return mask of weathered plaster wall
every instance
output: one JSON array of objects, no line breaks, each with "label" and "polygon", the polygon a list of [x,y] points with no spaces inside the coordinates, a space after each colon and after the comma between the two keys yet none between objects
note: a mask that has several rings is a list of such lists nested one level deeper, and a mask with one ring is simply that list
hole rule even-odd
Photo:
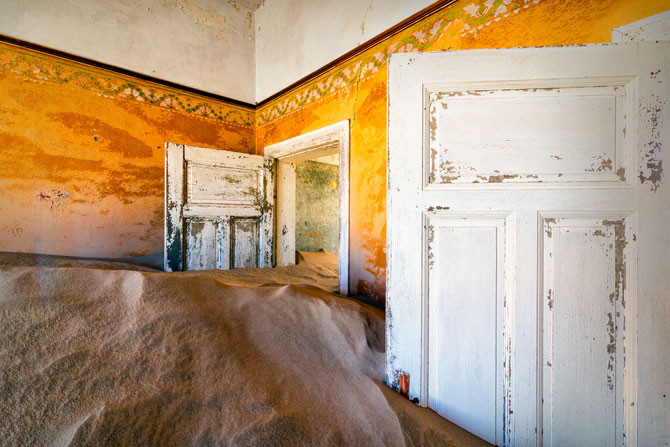
[{"label": "weathered plaster wall", "polygon": [[0,44],[0,251],[11,251],[83,256],[112,257],[140,255],[162,251],[163,238],[164,143],[168,141],[254,153],[254,111],[143,82],[9,45]]},{"label": "weathered plaster wall", "polygon": [[296,164],[296,233],[295,238],[297,250],[308,251],[316,251],[323,248],[333,253],[338,253],[339,245],[339,196],[338,192],[339,172],[339,166],[311,161],[305,161]]},{"label": "weathered plaster wall", "polygon": [[[169,140],[203,146],[262,153],[263,147],[345,119],[351,120],[351,186],[350,209],[351,249],[350,254],[351,290],[384,301],[386,250],[386,61],[393,52],[550,45],[607,42],[612,29],[670,8],[670,0],[606,0],[602,1],[554,0],[462,0],[319,78],[264,106],[256,114],[256,138],[254,142],[254,112],[164,89],[7,46],[0,47],[0,157],[0,189],[5,196],[0,203],[0,249],[95,256],[119,256],[160,251],[162,235],[163,142]],[[5,21],[10,7],[42,16],[39,8],[51,8],[50,4],[30,8],[8,2],[1,19]],[[181,69],[186,66],[182,61],[174,63]]]},{"label": "weathered plaster wall", "polygon": [[268,0],[255,12],[256,34],[256,101],[261,101],[337,58],[431,4],[435,0],[341,0],[336,2],[331,0]]},{"label": "weathered plaster wall", "polygon": [[82,1],[0,0],[0,33],[13,37],[195,88],[251,103],[255,100],[253,80],[255,71],[253,9],[258,0],[142,0],[124,1],[90,0]]},{"label": "weathered plaster wall", "polygon": [[265,146],[347,119],[351,120],[350,192],[350,292],[367,295],[384,302],[386,255],[386,139],[387,60],[391,53],[467,49],[557,45],[609,42],[612,29],[670,8],[670,0],[589,0],[462,0],[394,37],[390,38],[364,54],[335,68],[318,79],[312,81],[266,105],[257,111],[257,150],[262,152]]}]

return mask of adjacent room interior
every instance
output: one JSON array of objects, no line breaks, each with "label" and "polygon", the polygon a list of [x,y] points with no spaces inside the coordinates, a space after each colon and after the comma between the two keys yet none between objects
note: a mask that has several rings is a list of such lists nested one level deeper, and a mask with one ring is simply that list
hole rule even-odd
[{"label": "adjacent room interior", "polygon": [[381,446],[484,445],[666,445],[670,436],[670,269],[670,187],[663,169],[670,164],[670,0],[411,0],[137,0],[132,2],[0,0],[0,437],[0,445],[377,445]]},{"label": "adjacent room interior", "polygon": [[328,155],[295,163],[296,184],[295,189],[295,224],[294,232],[296,255],[296,264],[315,253],[321,254],[334,260],[333,264],[337,267],[337,255],[339,248],[339,154]]},{"label": "adjacent room interior", "polygon": [[338,191],[339,179],[339,154],[334,154],[300,162],[296,164],[296,225],[295,233],[296,243],[296,250],[309,252],[326,251],[332,254],[338,252],[339,244],[338,236],[339,197]]}]

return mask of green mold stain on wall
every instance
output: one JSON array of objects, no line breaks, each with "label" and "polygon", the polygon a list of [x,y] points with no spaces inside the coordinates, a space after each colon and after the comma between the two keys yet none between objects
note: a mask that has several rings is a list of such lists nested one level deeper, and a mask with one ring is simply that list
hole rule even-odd
[{"label": "green mold stain on wall", "polygon": [[339,196],[338,192],[339,180],[339,166],[311,161],[304,161],[296,165],[296,249],[303,251],[316,251],[322,248],[334,253],[338,253],[339,213]]}]

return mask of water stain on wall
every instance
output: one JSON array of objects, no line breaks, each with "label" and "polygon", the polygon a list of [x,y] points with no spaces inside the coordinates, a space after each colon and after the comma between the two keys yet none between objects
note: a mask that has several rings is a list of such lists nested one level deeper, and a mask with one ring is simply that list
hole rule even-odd
[{"label": "water stain on wall", "polygon": [[[22,222],[24,230],[20,238],[0,231],[0,250],[78,256],[117,257],[162,251],[163,243],[164,145],[166,141],[246,152],[254,152],[253,111],[178,91],[162,89],[130,77],[122,78],[113,73],[94,71],[87,67],[5,44],[0,44],[0,144],[0,190],[7,193],[0,203],[0,228]],[[50,202],[36,200],[36,194],[58,189],[70,193],[66,206],[52,212]]]},{"label": "water stain on wall", "polygon": [[225,16],[215,14],[208,10],[203,8],[193,1],[187,0],[173,0],[169,1],[163,0],[163,4],[179,9],[183,13],[188,15],[195,20],[195,23],[209,29],[210,31],[210,36],[215,39],[225,38],[226,34],[225,26],[226,22]]},{"label": "water stain on wall", "polygon": [[179,142],[189,140],[191,145],[249,153],[254,153],[255,145],[255,130],[253,125],[249,125],[226,121],[217,117],[213,119],[189,113],[178,113],[174,110],[167,110],[154,107],[148,109],[145,105],[135,102],[125,101],[118,104],[128,113],[140,118],[158,132],[164,135],[174,135],[174,140]]},{"label": "water stain on wall", "polygon": [[96,118],[72,112],[61,112],[57,113],[51,113],[47,115],[54,120],[61,123],[70,129],[76,134],[81,135],[93,135],[96,142],[104,146],[106,151],[115,153],[122,154],[124,158],[147,158],[152,157],[153,153],[152,148],[142,141],[121,128],[115,126]]},{"label": "water stain on wall", "polygon": [[158,167],[147,167],[124,163],[117,169],[110,170],[109,175],[102,181],[98,185],[99,199],[109,195],[115,195],[123,204],[129,204],[136,200],[141,202],[143,198],[160,196],[163,191],[163,169]]},{"label": "water stain on wall", "polygon": [[245,127],[216,122],[211,120],[199,119],[195,119],[179,115],[174,115],[157,124],[159,128],[182,135],[185,138],[192,138],[197,135],[198,141],[198,145],[241,152],[250,153],[254,153],[254,133],[249,128]]},{"label": "water stain on wall", "polygon": [[85,171],[102,172],[103,161],[97,160],[91,160],[70,155],[61,155],[55,152],[54,148],[40,148],[30,139],[17,133],[12,133],[0,131],[0,140],[3,144],[3,149],[0,153],[0,179],[32,180],[38,178],[58,183],[70,180],[77,171]]}]

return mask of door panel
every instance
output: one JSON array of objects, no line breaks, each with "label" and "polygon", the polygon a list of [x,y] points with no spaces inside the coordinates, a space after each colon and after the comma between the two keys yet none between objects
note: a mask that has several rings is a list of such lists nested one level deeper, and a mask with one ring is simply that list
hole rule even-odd
[{"label": "door panel", "polygon": [[669,386],[670,351],[657,341],[670,338],[670,323],[653,315],[660,309],[669,314],[670,266],[670,190],[661,173],[669,142],[670,43],[486,50],[393,55],[389,67],[389,114],[387,309],[387,383],[397,388],[401,377],[410,377],[409,396],[493,443],[509,445],[638,445],[654,445],[670,436],[666,427],[670,411],[656,390]]},{"label": "door panel", "polygon": [[502,337],[497,333],[501,323],[498,310],[503,305],[504,281],[505,218],[454,217],[431,213],[427,215],[428,227],[428,337],[430,349],[429,356],[428,386],[429,406],[439,414],[484,439],[496,439],[496,416],[502,412],[502,395],[499,391],[502,384]]},{"label": "door panel", "polygon": [[430,161],[428,179],[428,185],[488,183],[609,182],[615,185],[626,180],[626,168],[630,157],[628,153],[633,135],[623,131],[632,118],[625,115],[625,109],[634,98],[635,89],[630,77],[605,77],[601,78],[543,80],[497,84],[479,82],[462,85],[437,85],[427,86]]},{"label": "door panel", "polygon": [[252,206],[256,203],[259,186],[259,171],[255,169],[233,169],[217,163],[205,164],[187,160],[188,198],[188,203],[195,204],[215,204],[228,205],[232,204]]},{"label": "door panel", "polygon": [[542,304],[543,322],[542,326],[543,354],[541,365],[542,372],[543,432],[544,445],[571,445],[580,444],[610,446],[617,445],[616,426],[622,423],[622,408],[616,404],[622,397],[622,387],[617,385],[623,374],[623,317],[625,302],[625,282],[629,275],[624,260],[626,250],[634,250],[635,242],[626,231],[626,219],[619,216],[596,217],[551,217],[544,215],[542,221],[542,287],[544,299]]},{"label": "door panel", "polygon": [[259,156],[166,143],[166,214],[165,265],[167,271],[271,267],[272,262],[274,188],[273,181],[274,162]]},{"label": "door panel", "polygon": [[208,220],[195,218],[186,218],[186,255],[187,261],[186,266],[186,270],[212,270],[217,268],[217,246],[220,241],[217,237],[218,235],[218,223],[216,219]]},{"label": "door panel", "polygon": [[258,236],[260,232],[260,218],[232,218],[232,226],[231,239],[233,243],[232,257],[232,268],[255,268],[259,267],[258,261],[260,249]]}]

